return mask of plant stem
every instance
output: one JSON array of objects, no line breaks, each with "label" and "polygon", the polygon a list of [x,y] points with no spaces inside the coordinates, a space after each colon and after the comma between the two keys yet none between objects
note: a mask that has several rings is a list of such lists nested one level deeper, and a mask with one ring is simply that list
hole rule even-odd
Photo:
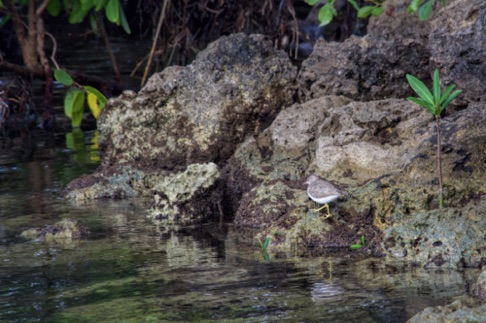
[{"label": "plant stem", "polygon": [[440,208],[443,208],[443,193],[442,174],[441,153],[441,143],[440,122],[440,115],[436,115],[437,136],[437,168],[438,172],[439,190],[439,204]]}]

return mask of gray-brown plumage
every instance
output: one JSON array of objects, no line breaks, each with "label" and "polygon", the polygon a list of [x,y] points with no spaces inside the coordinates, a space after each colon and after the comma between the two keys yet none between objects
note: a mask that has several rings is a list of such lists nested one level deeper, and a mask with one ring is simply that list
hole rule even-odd
[{"label": "gray-brown plumage", "polygon": [[325,204],[320,208],[315,210],[320,212],[323,208],[327,208],[327,218],[331,216],[329,209],[328,203],[332,202],[341,196],[342,192],[331,183],[322,179],[315,175],[310,175],[305,183],[308,185],[307,192],[309,197],[314,201],[319,204]]}]

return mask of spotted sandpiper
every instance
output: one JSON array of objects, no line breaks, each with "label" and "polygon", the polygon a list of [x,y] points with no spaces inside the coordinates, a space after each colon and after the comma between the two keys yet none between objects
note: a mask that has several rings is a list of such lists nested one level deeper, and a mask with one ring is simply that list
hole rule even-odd
[{"label": "spotted sandpiper", "polygon": [[310,175],[305,183],[308,185],[307,192],[308,196],[314,201],[319,204],[325,204],[314,211],[319,211],[326,207],[327,213],[326,219],[331,217],[328,204],[341,196],[342,192],[332,184],[322,179],[315,175]]}]

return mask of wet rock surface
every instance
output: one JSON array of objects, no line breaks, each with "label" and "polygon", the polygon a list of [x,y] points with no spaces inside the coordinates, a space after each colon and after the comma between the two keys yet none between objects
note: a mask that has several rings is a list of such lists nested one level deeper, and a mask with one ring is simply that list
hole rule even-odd
[{"label": "wet rock surface", "polygon": [[52,225],[49,225],[43,228],[35,228],[26,230],[21,233],[20,236],[26,239],[36,239],[40,238],[44,240],[49,243],[55,243],[66,244],[70,242],[75,239],[82,239],[88,237],[90,233],[89,229],[80,224],[77,220],[65,219]]},{"label": "wet rock surface", "polygon": [[469,307],[460,301],[456,301],[446,306],[428,307],[407,321],[408,323],[435,322],[456,322],[460,323],[473,322],[483,322],[486,315],[486,305],[479,307]]}]

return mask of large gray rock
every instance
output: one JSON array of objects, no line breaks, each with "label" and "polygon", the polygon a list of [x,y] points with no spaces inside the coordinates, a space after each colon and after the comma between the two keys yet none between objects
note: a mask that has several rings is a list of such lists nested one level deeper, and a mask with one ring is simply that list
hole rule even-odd
[{"label": "large gray rock", "polygon": [[485,31],[486,21],[486,2],[482,0],[461,0],[450,4],[440,12],[440,16],[431,22],[431,30],[427,46],[431,54],[430,61],[440,69],[441,75],[445,75],[442,80],[444,84],[456,83],[457,87],[464,90],[463,96],[458,98],[461,103],[472,102],[486,99],[486,35]]},{"label": "large gray rock", "polygon": [[[444,118],[441,123],[445,204],[450,210],[433,210],[438,208],[436,158],[436,131],[434,118],[424,109],[404,100],[386,100],[366,102],[352,102],[342,97],[328,96],[292,106],[281,112],[272,125],[256,138],[251,138],[242,144],[223,170],[223,177],[227,185],[226,193],[234,197],[235,223],[243,227],[259,228],[261,236],[272,236],[273,248],[287,248],[296,241],[302,245],[347,247],[363,234],[370,249],[379,254],[399,255],[380,244],[384,234],[377,232],[393,225],[394,230],[386,231],[385,238],[403,239],[403,243],[397,243],[402,258],[404,253],[410,256],[417,253],[408,240],[426,241],[428,234],[436,238],[420,247],[421,256],[406,259],[424,266],[438,265],[450,267],[461,265],[479,266],[485,261],[476,250],[485,248],[482,236],[473,234],[484,224],[480,216],[482,208],[477,202],[486,190],[483,153],[486,149],[486,115],[483,105],[477,104]],[[304,203],[308,200],[303,181],[313,172],[335,183],[348,193],[333,208],[334,220],[324,221]],[[417,231],[417,226],[423,225],[434,216],[439,218],[429,224],[431,230],[441,222],[450,222],[433,233],[429,230]],[[443,261],[433,262],[439,249],[433,243],[440,240],[444,244]]]},{"label": "large gray rock", "polygon": [[271,43],[266,42],[261,36],[255,35],[234,34],[211,43],[204,51],[200,52],[192,64],[184,68],[172,67],[154,76],[138,95],[132,92],[126,92],[119,98],[110,100],[101,117],[98,126],[100,133],[100,146],[102,154],[102,165],[106,167],[115,164],[130,164],[138,168],[156,167],[165,169],[182,168],[190,164],[204,162],[214,162],[221,163],[231,156],[239,143],[268,126],[282,106],[289,103],[293,93],[289,88],[296,75],[296,70],[285,53],[274,49]]},{"label": "large gray rock", "polygon": [[454,104],[462,105],[482,99],[486,90],[486,50],[484,45],[486,38],[483,27],[486,23],[486,3],[481,0],[466,0],[448,1],[446,7],[437,6],[431,19],[426,21],[419,21],[416,15],[406,14],[406,8],[411,2],[407,0],[388,1],[396,7],[392,16],[371,17],[367,35],[361,38],[352,37],[341,43],[329,43],[323,40],[317,42],[313,52],[308,59],[303,62],[298,78],[300,94],[304,99],[310,99],[325,95],[343,95],[359,101],[364,101],[388,98],[403,98],[413,94],[405,78],[406,73],[415,75],[427,84],[431,84],[431,76],[435,68],[439,68],[443,86],[454,83],[463,90],[463,94]]}]

